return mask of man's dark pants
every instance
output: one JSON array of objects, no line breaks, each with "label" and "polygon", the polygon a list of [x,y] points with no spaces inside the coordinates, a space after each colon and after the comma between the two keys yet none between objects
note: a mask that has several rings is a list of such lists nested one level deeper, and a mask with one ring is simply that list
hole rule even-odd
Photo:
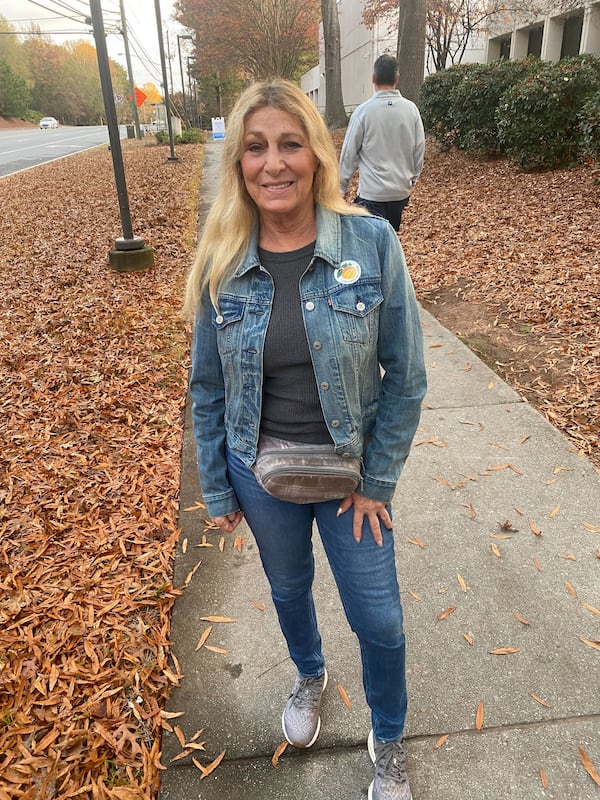
[{"label": "man's dark pants", "polygon": [[382,202],[370,200],[357,196],[354,202],[362,207],[366,208],[371,213],[376,216],[382,217],[388,220],[395,230],[398,231],[400,226],[403,212],[409,202],[409,198],[397,201]]}]

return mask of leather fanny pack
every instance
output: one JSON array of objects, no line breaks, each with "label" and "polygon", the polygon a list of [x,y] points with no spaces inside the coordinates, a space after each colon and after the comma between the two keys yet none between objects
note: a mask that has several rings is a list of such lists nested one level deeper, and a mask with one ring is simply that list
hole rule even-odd
[{"label": "leather fanny pack", "polygon": [[339,500],[353,493],[359,484],[361,477],[361,458],[345,456],[335,453],[333,444],[306,444],[291,442],[274,437],[261,435],[259,439],[257,457],[252,469],[259,484],[267,493],[284,501],[302,504]]}]

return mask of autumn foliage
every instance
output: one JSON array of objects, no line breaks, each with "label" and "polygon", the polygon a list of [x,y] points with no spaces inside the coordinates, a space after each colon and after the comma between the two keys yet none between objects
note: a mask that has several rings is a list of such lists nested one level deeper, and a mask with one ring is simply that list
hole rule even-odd
[{"label": "autumn foliage", "polygon": [[36,800],[71,796],[117,800],[153,797],[158,784],[162,701],[179,678],[176,665],[169,661],[170,609],[179,590],[171,585],[171,567],[177,531],[177,503],[188,356],[187,335],[179,316],[184,276],[194,239],[200,148],[191,145],[178,151],[178,163],[167,162],[167,148],[129,144],[124,153],[135,232],[156,249],[156,268],[148,273],[125,275],[110,272],[107,255],[121,231],[109,152],[96,150],[1,180],[4,235],[0,255],[0,377],[2,384],[0,483],[0,798]]}]

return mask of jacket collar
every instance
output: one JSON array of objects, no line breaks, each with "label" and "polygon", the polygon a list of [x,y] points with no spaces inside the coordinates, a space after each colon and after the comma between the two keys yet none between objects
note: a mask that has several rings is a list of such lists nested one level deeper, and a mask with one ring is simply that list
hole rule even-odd
[{"label": "jacket collar", "polygon": [[[316,211],[317,233],[314,255],[322,259],[335,269],[341,261],[342,245],[342,233],[341,216],[332,210],[317,206]],[[253,229],[245,256],[234,273],[234,277],[240,277],[252,268],[261,266],[258,255],[258,226]]]}]

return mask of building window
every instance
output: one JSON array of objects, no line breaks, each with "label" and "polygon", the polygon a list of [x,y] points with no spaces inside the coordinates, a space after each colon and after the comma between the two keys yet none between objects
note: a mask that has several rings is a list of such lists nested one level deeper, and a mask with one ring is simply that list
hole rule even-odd
[{"label": "building window", "polygon": [[541,57],[544,26],[535,27],[529,30],[527,55],[531,55]]},{"label": "building window", "polygon": [[560,59],[567,58],[579,55],[580,51],[583,23],[583,13],[567,18],[564,23]]},{"label": "building window", "polygon": [[508,60],[510,57],[512,35],[510,35],[501,38],[499,42],[499,60]]}]

